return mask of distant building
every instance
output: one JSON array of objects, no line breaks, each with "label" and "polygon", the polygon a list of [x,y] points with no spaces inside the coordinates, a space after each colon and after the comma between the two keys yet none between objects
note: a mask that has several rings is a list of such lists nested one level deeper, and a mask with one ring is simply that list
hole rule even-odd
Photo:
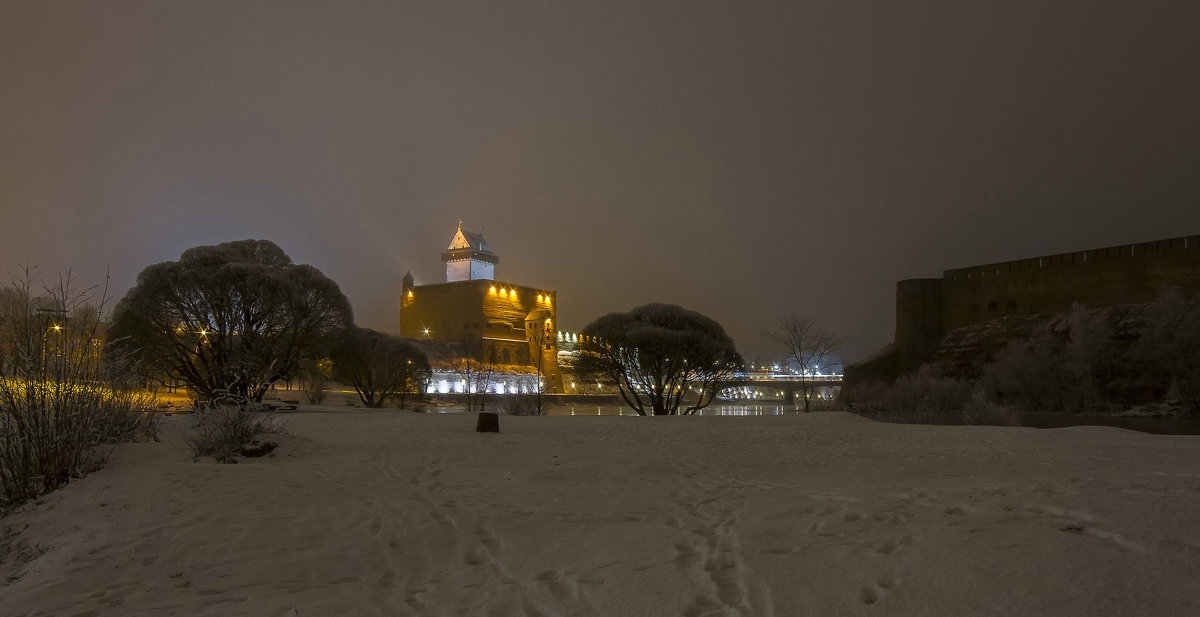
[{"label": "distant building", "polygon": [[495,280],[495,269],[500,259],[491,249],[481,234],[463,231],[461,222],[448,247],[440,256],[446,265],[446,282],[417,285],[410,272],[403,279],[400,313],[400,336],[461,345],[464,353],[494,362],[535,372],[540,362],[546,392],[563,392],[563,383],[557,359],[557,297],[555,291]]},{"label": "distant building", "polygon": [[946,270],[940,278],[900,280],[897,284],[895,341],[870,356],[844,368],[847,387],[876,380],[889,381],[915,370],[934,352],[942,338],[959,329],[1009,316],[1042,315],[1068,310],[1075,303],[1092,306],[1151,302],[1162,288],[1175,287],[1189,294],[1200,293],[1200,236],[1188,236],[1149,242],[1080,251]]}]

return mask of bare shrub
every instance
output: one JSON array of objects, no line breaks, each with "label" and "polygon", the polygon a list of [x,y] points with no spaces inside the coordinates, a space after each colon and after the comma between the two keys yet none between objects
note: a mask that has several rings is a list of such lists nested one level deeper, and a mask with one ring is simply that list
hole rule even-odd
[{"label": "bare shrub", "polygon": [[[825,365],[840,343],[839,338],[831,332],[819,327],[814,319],[797,313],[780,316],[775,327],[763,333],[781,344],[784,349],[785,357],[802,375],[816,373],[821,365]],[[816,395],[816,382],[809,380],[801,380],[801,390],[805,412],[811,411],[820,399]]]},{"label": "bare shrub", "polygon": [[327,382],[323,375],[320,372],[314,371],[308,374],[303,386],[302,391],[306,402],[312,405],[321,404],[325,399],[325,389]]},{"label": "bare shrub", "polygon": [[128,356],[115,351],[106,343],[102,317],[107,298],[103,290],[93,305],[92,289],[76,290],[68,270],[55,287],[46,286],[28,266],[0,295],[0,501],[0,509],[21,503],[95,470],[106,461],[115,443],[157,438],[157,418],[153,412],[156,400],[152,394],[133,388],[134,364]]},{"label": "bare shrub", "polygon": [[219,393],[202,409],[198,410],[193,417],[193,433],[186,439],[195,459],[205,456],[227,457],[238,451],[243,445],[251,442],[255,436],[262,434],[284,434],[286,430],[284,422],[278,417],[261,411],[261,406],[236,395]]},{"label": "bare shrub", "polygon": [[539,411],[539,405],[538,394],[511,394],[500,397],[500,409],[508,415],[519,416],[530,416],[541,415]]},{"label": "bare shrub", "polygon": [[855,408],[870,417],[890,422],[930,424],[957,423],[961,417],[961,411],[971,398],[970,384],[942,376],[935,366],[925,365],[915,374],[903,376],[890,386],[883,385],[856,388],[852,398]]},{"label": "bare shrub", "polygon": [[366,328],[348,327],[337,334],[332,349],[332,377],[352,387],[365,407],[374,408],[382,407],[388,399],[395,400],[402,409],[407,403],[407,397],[411,394],[419,396],[421,392],[421,385],[429,379],[431,374],[429,362],[425,354],[417,347],[405,340]]},{"label": "bare shrub", "polygon": [[886,397],[891,388],[890,384],[880,381],[872,381],[850,387],[843,386],[842,397],[847,407],[853,410],[870,410],[878,407]]},{"label": "bare shrub", "polygon": [[327,398],[325,389],[329,382],[333,367],[332,361],[328,358],[309,358],[304,360],[298,372],[301,379],[301,390],[306,403],[312,405],[321,404]]},{"label": "bare shrub", "polygon": [[946,412],[961,410],[970,398],[970,386],[963,382],[943,376],[933,367],[925,365],[915,374],[898,379],[886,401],[886,406],[894,412],[910,415],[916,421],[934,421],[943,417]]},{"label": "bare shrub", "polygon": [[449,367],[461,380],[467,411],[484,411],[489,393],[491,393],[500,370],[496,357],[496,348],[484,345],[481,341],[467,335],[462,343],[462,354],[449,362]]},{"label": "bare shrub", "polygon": [[982,383],[988,398],[999,403],[1040,410],[1084,411],[1104,407],[1117,397],[1111,385],[1121,382],[1125,371],[1127,342],[1117,335],[1117,324],[1123,319],[1123,312],[1115,308],[1089,309],[1076,303],[1068,314],[1049,321],[1025,339],[1012,342],[996,356],[985,369]]},{"label": "bare shrub", "polygon": [[964,424],[980,425],[1015,426],[1020,426],[1020,415],[1014,408],[997,404],[989,400],[981,390],[976,390],[964,406],[962,414]]},{"label": "bare shrub", "polygon": [[813,397],[809,403],[809,411],[835,411],[844,409],[846,406],[835,398],[828,399],[820,397]]},{"label": "bare shrub", "polygon": [[1160,398],[1179,402],[1181,407],[1193,414],[1200,413],[1200,302],[1186,299],[1178,289],[1166,289],[1147,310],[1145,329],[1131,351],[1132,361],[1142,368],[1140,375]]},{"label": "bare shrub", "polygon": [[1064,408],[1063,382],[1066,378],[1063,370],[1062,361],[1061,343],[1047,331],[1041,331],[1029,339],[1012,342],[998,354],[986,368],[982,380],[984,390],[989,398],[1002,404],[1012,404],[1028,409],[1051,410]]}]

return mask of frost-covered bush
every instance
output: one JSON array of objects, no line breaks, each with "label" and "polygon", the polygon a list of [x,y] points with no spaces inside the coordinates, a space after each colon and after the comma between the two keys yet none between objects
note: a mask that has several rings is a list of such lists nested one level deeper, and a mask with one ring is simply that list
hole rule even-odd
[{"label": "frost-covered bush", "polygon": [[155,397],[133,385],[134,368],[130,359],[107,346],[101,318],[105,299],[102,295],[95,307],[89,294],[75,290],[68,272],[55,288],[43,285],[32,270],[25,270],[23,278],[14,279],[10,287],[0,290],[0,514],[9,506],[21,503],[97,469],[108,459],[113,443],[157,438],[157,419],[154,413]]},{"label": "frost-covered bush", "polygon": [[871,417],[890,422],[931,423],[953,423],[957,421],[959,414],[971,397],[971,387],[968,383],[942,376],[935,366],[925,365],[915,374],[901,377],[889,386],[873,386],[856,388],[851,403]]},{"label": "frost-covered bush", "polygon": [[1012,342],[995,356],[984,372],[982,385],[990,400],[1027,409],[1080,412],[1183,398],[1191,383],[1200,384],[1200,360],[1196,345],[1200,345],[1200,313],[1193,305],[1169,293],[1150,304],[1090,309],[1075,304],[1067,315],[1051,319],[1029,337]]},{"label": "frost-covered bush", "polygon": [[981,425],[1016,426],[1020,424],[1020,419],[1018,411],[1011,407],[1001,405],[991,401],[981,390],[976,390],[962,410],[962,416],[964,424]]},{"label": "frost-covered bush", "polygon": [[217,395],[193,415],[193,433],[186,438],[194,458],[209,456],[225,457],[237,452],[244,445],[250,443],[258,434],[282,434],[285,430],[284,422],[275,416],[261,411],[261,406],[243,397],[218,391]]},{"label": "frost-covered bush", "polygon": [[1140,376],[1157,393],[1160,400],[1176,401],[1186,410],[1194,414],[1200,413],[1200,301],[1186,299],[1176,288],[1164,291],[1146,312],[1146,326],[1131,352],[1131,361],[1140,367]]}]

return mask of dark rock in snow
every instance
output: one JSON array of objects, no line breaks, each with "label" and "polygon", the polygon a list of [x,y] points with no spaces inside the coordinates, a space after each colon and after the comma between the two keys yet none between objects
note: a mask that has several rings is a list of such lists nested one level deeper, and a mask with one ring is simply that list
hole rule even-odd
[{"label": "dark rock in snow", "polygon": [[264,456],[272,452],[279,444],[275,442],[260,442],[256,440],[247,445],[243,445],[240,450],[240,455],[251,458]]},{"label": "dark rock in snow", "polygon": [[480,412],[477,421],[477,432],[499,432],[499,427],[498,414],[493,412]]}]

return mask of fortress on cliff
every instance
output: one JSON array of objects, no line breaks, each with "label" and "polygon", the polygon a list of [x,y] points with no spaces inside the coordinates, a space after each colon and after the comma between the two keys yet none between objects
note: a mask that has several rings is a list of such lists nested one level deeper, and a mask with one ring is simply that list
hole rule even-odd
[{"label": "fortress on cliff", "polygon": [[897,282],[896,303],[896,327],[893,342],[869,357],[845,367],[845,383],[850,386],[876,380],[889,381],[918,368],[935,350],[940,339],[956,329],[1010,315],[1050,314],[1068,310],[1074,302],[1092,306],[1150,302],[1162,288],[1176,287],[1189,293],[1200,293],[1200,236],[1183,237],[946,270],[940,278],[909,279]]},{"label": "fortress on cliff", "polygon": [[556,309],[557,296],[555,291],[495,280],[495,268],[499,260],[481,234],[463,231],[461,222],[448,247],[440,256],[446,265],[445,282],[417,286],[410,272],[403,279],[400,315],[400,336],[462,345],[462,353],[495,363],[532,371],[540,365],[546,393],[563,392],[563,383],[557,359]]}]

